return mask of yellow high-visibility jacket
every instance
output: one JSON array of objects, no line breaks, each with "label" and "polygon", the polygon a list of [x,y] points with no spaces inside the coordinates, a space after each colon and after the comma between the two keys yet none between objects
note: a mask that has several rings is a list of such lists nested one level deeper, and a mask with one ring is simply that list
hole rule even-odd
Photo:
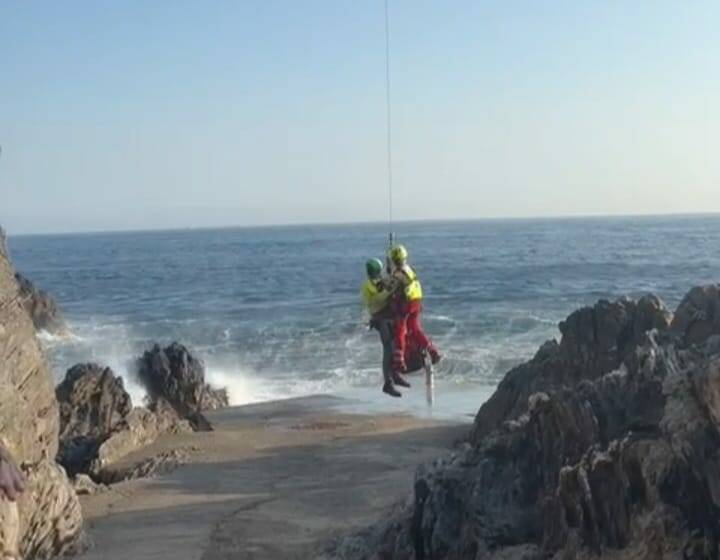
[{"label": "yellow high-visibility jacket", "polygon": [[406,264],[396,269],[393,275],[400,282],[403,287],[403,294],[406,301],[417,301],[422,300],[423,296],[422,288],[415,272],[409,265]]},{"label": "yellow high-visibility jacket", "polygon": [[362,284],[360,292],[362,300],[364,304],[371,316],[383,311],[388,304],[391,292],[383,289],[379,282],[368,279]]}]

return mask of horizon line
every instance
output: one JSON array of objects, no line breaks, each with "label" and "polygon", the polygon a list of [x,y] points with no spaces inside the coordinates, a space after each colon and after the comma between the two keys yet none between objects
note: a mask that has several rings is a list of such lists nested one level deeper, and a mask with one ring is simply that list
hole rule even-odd
[{"label": "horizon line", "polygon": [[[358,220],[343,222],[302,222],[255,224],[249,225],[231,224],[212,226],[187,226],[150,228],[94,230],[63,231],[11,233],[0,224],[0,231],[4,231],[7,238],[55,236],[92,235],[105,235],[139,233],[149,233],[232,230],[239,229],[272,229],[314,227],[326,227],[376,225],[387,227],[390,223],[380,220]],[[486,222],[517,221],[550,221],[596,219],[658,218],[671,217],[683,218],[720,216],[720,211],[691,212],[677,212],[634,214],[577,214],[555,215],[511,216],[492,216],[453,218],[434,218],[395,220],[393,226],[400,224],[421,224]]]}]

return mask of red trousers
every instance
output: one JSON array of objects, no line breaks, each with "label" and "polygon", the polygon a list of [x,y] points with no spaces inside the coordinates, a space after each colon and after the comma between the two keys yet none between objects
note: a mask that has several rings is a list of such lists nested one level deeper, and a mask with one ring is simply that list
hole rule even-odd
[{"label": "red trousers", "polygon": [[394,363],[404,363],[404,359],[406,343],[406,336],[411,337],[417,346],[422,349],[432,348],[431,342],[425,334],[420,323],[421,301],[401,302],[397,307],[394,323]]}]

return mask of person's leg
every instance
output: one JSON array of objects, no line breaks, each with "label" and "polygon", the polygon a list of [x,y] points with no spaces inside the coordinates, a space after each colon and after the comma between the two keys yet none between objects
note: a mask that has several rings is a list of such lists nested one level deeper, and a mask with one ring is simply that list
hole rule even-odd
[{"label": "person's leg", "polygon": [[[392,378],[393,383],[397,386],[408,388],[412,387],[409,382],[402,376],[400,372],[406,370],[406,365],[403,359],[403,364],[399,364],[399,367],[395,368],[393,363],[395,356],[392,354],[390,354],[390,370]],[[389,326],[392,335],[393,329],[393,323],[390,321]],[[394,344],[391,337],[390,351],[394,348]],[[405,346],[407,347],[407,343]]]},{"label": "person's leg", "polygon": [[397,372],[401,372],[405,370],[405,364],[404,355],[406,342],[407,328],[407,313],[404,307],[399,308],[395,318],[393,328],[394,332],[394,336],[393,340],[394,344],[393,359],[393,370]]},{"label": "person's leg", "polygon": [[402,395],[394,388],[392,367],[393,351],[393,331],[392,326],[393,324],[391,320],[378,320],[375,324],[375,328],[378,330],[383,348],[382,364],[383,376],[384,381],[382,390],[387,394],[394,397],[399,397]]},{"label": "person's leg", "polygon": [[425,334],[422,328],[420,320],[420,307],[419,302],[412,302],[409,306],[409,311],[407,321],[407,329],[409,334],[415,341],[418,347],[422,349],[426,349],[432,344]]},{"label": "person's leg", "polygon": [[440,355],[430,339],[425,334],[421,324],[420,315],[422,309],[420,301],[411,303],[408,310],[407,327],[409,335],[414,339],[419,348],[426,349],[434,365],[440,360]]},{"label": "person's leg", "polygon": [[378,327],[383,348],[383,353],[382,362],[384,383],[392,383],[392,358],[393,346],[392,321],[382,321]]}]

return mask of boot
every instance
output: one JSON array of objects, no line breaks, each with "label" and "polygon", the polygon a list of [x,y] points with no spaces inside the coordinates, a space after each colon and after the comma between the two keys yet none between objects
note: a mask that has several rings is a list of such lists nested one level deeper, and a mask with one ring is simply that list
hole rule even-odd
[{"label": "boot", "polygon": [[382,391],[388,395],[394,397],[400,397],[403,395],[398,391],[397,391],[392,382],[388,382],[383,385]]},{"label": "boot", "polygon": [[428,353],[430,357],[431,361],[432,364],[435,365],[440,362],[440,361],[442,357],[438,351],[437,350],[437,349],[432,346],[428,348]]},{"label": "boot", "polygon": [[398,373],[393,373],[393,380],[394,384],[402,387],[409,388],[412,386]]}]

